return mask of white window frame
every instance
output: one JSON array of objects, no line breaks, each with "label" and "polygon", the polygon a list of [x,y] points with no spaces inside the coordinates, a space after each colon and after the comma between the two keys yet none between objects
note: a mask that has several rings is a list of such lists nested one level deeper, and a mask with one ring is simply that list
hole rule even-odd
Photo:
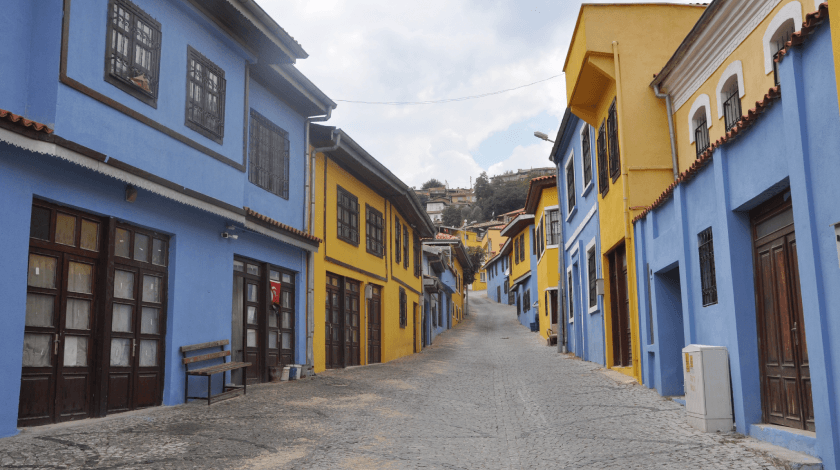
[{"label": "white window frame", "polygon": [[[568,176],[569,167],[572,166],[572,182],[575,188],[577,187],[576,178],[576,174],[574,162],[574,149],[569,154],[566,162],[564,165],[564,181],[565,183],[564,194],[566,194],[566,200],[562,201],[564,206],[568,206],[568,196],[569,198],[568,189],[569,185]],[[575,205],[570,209],[566,207],[568,213],[565,219],[566,223],[576,214],[578,203],[577,194],[574,194],[575,199],[574,203]]]},{"label": "white window frame", "polygon": [[704,107],[705,111],[707,124],[707,129],[711,128],[713,123],[710,110],[710,97],[705,93],[698,96],[693,103],[688,114],[689,140],[690,144],[695,144],[695,132],[696,128],[695,117],[700,109]]},{"label": "white window frame", "polygon": [[594,248],[596,248],[594,253],[595,255],[595,278],[598,279],[599,254],[596,247],[597,237],[593,237],[590,242],[588,242],[585,248],[585,261],[587,269],[586,270],[586,289],[587,293],[586,300],[589,314],[597,313],[599,310],[597,292],[596,295],[596,302],[594,307],[589,305],[589,282],[588,261],[589,251]]},{"label": "white window frame", "polygon": [[[547,228],[544,235],[545,237],[545,250],[551,249],[559,247],[559,243],[557,244],[553,244],[549,245],[547,237]],[[560,210],[560,205],[555,205],[553,206],[548,206],[544,208],[543,213],[544,218],[546,213],[553,210]],[[562,221],[558,219],[558,223],[562,223]]]},{"label": "white window frame", "polygon": [[[568,319],[568,324],[574,324],[575,319],[574,318],[573,303],[573,298],[572,294],[573,284],[572,268],[570,265],[567,269],[566,279],[564,280],[567,284],[567,290],[566,288],[567,296],[567,310],[563,313]],[[572,314],[570,317],[566,312],[572,310]]]},{"label": "white window frame", "polygon": [[[556,308],[556,305],[550,302],[550,295],[547,294],[551,291],[558,291],[558,287],[546,287],[543,292],[543,297],[546,301],[545,303],[546,309],[543,316],[548,316],[549,326],[554,325],[550,322],[551,318],[552,310]],[[558,326],[560,320],[558,314]],[[559,291],[558,294],[559,297]]]},{"label": "white window frame", "polygon": [[584,122],[584,124],[579,134],[579,137],[582,151],[581,152],[581,165],[582,177],[586,178],[583,172],[583,158],[584,154],[583,149],[583,137],[585,133],[589,133],[589,153],[591,173],[591,177],[589,182],[584,181],[585,186],[581,191],[581,198],[585,197],[594,185],[594,182],[596,170],[596,166],[592,160],[593,154],[593,137],[590,131],[591,127],[589,124]]},{"label": "white window frame", "polygon": [[480,281],[478,282],[485,283],[486,283],[486,276],[485,271],[481,271],[480,274]]},{"label": "white window frame", "polygon": [[720,78],[716,87],[717,113],[719,119],[723,118],[723,102],[722,95],[724,86],[733,76],[737,77],[739,99],[744,97],[745,92],[742,61],[736,60],[727,66]]},{"label": "white window frame", "polygon": [[763,39],[765,76],[773,72],[773,56],[776,52],[772,46],[771,41],[784,23],[790,20],[794,21],[794,32],[800,31],[803,20],[802,11],[802,4],[795,0],[782,7],[772,19],[766,28]]}]

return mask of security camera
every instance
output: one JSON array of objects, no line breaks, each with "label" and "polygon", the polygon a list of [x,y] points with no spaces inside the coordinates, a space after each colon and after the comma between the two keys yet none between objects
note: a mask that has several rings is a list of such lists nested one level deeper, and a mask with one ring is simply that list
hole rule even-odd
[{"label": "security camera", "polygon": [[238,235],[230,234],[226,232],[222,232],[221,235],[222,238],[226,239],[230,238],[231,239],[238,239]]}]

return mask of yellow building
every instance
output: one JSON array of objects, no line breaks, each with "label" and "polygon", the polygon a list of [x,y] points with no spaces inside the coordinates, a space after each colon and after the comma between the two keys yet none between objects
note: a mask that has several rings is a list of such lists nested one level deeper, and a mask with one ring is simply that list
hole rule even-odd
[{"label": "yellow building", "polygon": [[534,233],[534,215],[523,212],[511,220],[500,232],[502,236],[509,238],[508,242],[503,245],[502,252],[507,252],[509,270],[508,277],[508,292],[513,292],[517,309],[517,314],[521,323],[527,325],[537,320],[537,312],[532,309],[537,289],[535,281],[532,277],[532,245]]},{"label": "yellow building", "polygon": [[341,130],[312,124],[311,131],[315,154],[314,175],[314,234],[323,239],[320,251],[314,257],[314,299],[315,311],[313,349],[315,371],[388,361],[420,351],[420,314],[423,305],[422,286],[422,247],[419,239],[434,236],[434,227],[413,191],[383,166]]},{"label": "yellow building", "polygon": [[[503,224],[496,225],[487,227],[482,235],[478,239],[479,246],[484,254],[483,259],[483,263],[495,256],[501,248],[507,238],[501,237],[500,233],[504,226]],[[482,291],[487,289],[487,272],[482,268],[475,277],[474,281],[471,287],[472,291]]]},{"label": "yellow building", "polygon": [[597,147],[600,233],[602,245],[602,265],[605,276],[605,335],[607,365],[641,381],[641,373],[636,286],[636,269],[634,262],[632,218],[661,193],[675,178],[669,142],[669,128],[664,101],[657,98],[650,87],[652,73],[666,63],[705,10],[705,6],[668,4],[600,4],[582,6],[576,24],[564,68],[567,90],[567,102],[572,112],[597,130]]},{"label": "yellow building", "polygon": [[556,176],[545,176],[531,180],[525,206],[525,214],[534,215],[534,242],[533,249],[537,262],[533,270],[536,274],[539,305],[538,304],[540,335],[547,340],[550,335],[558,335],[558,327],[557,296],[559,280],[558,266],[559,262],[559,246],[563,243],[560,239],[560,216],[556,183]]}]

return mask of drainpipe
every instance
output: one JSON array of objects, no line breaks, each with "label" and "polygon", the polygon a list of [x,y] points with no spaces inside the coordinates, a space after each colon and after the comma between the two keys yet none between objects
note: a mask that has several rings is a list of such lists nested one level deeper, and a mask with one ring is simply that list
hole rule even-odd
[{"label": "drainpipe", "polygon": [[[564,227],[565,219],[562,215],[562,204],[559,210],[562,220],[558,223],[559,229],[559,241],[558,252],[559,256],[558,265],[558,297],[556,309],[558,316],[558,323],[559,327],[557,347],[559,353],[568,353],[566,328],[568,317],[563,308],[566,304],[565,279],[566,279],[565,256]],[[561,160],[557,159],[555,163],[557,169],[555,177],[557,182],[556,186],[558,197],[558,201],[564,201],[560,183],[560,172]]]},{"label": "drainpipe", "polygon": [[660,99],[664,98],[666,103],[667,116],[669,129],[670,142],[674,181],[676,181],[678,177],[677,155],[675,143],[675,135],[673,119],[673,109],[670,94],[660,93],[658,84],[654,84],[653,90],[656,97]]}]

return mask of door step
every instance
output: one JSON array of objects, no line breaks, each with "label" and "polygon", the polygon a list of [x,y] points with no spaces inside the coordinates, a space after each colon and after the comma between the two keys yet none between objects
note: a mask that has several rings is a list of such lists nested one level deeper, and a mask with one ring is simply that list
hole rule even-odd
[{"label": "door step", "polygon": [[766,455],[772,459],[777,467],[793,470],[824,470],[823,462],[818,458],[808,454],[791,450],[787,448],[772,444],[768,442],[758,440],[754,438],[746,437],[741,443],[745,446]]}]

